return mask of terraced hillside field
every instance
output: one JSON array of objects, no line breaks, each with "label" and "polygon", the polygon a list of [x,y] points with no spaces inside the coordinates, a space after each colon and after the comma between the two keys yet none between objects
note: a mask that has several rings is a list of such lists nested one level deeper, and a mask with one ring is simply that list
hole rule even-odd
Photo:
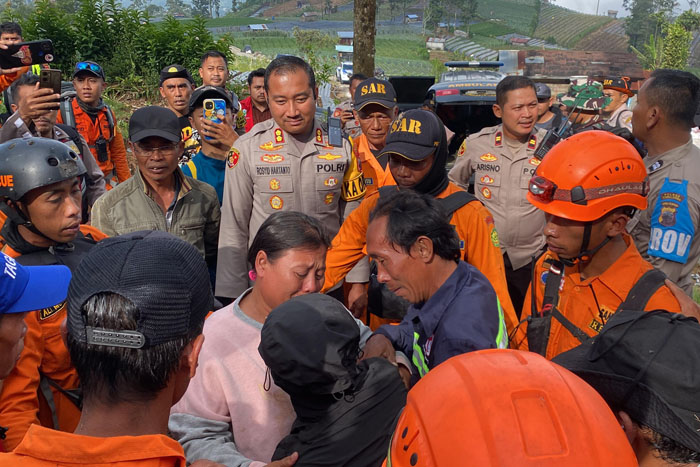
[{"label": "terraced hillside field", "polygon": [[534,35],[537,37],[545,39],[553,38],[557,44],[569,48],[573,48],[579,41],[612,21],[609,17],[581,14],[568,9],[553,5],[543,5],[541,9],[538,25]]},{"label": "terraced hillside field", "polygon": [[536,16],[537,12],[533,1],[525,0],[521,1],[503,0],[490,0],[488,1],[480,1],[478,4],[478,14],[485,20],[496,19],[502,21],[504,25],[521,34],[530,35],[533,21]]},{"label": "terraced hillside field", "polygon": [[628,52],[629,43],[629,39],[625,32],[623,20],[613,20],[608,24],[584,37],[575,45],[575,49],[580,50],[615,52]]}]

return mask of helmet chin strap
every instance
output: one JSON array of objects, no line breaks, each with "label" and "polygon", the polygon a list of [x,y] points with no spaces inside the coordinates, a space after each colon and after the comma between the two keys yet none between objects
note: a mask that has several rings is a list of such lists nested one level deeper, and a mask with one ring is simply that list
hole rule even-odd
[{"label": "helmet chin strap", "polygon": [[559,258],[560,260],[565,266],[570,267],[580,262],[587,262],[603,247],[610,241],[610,237],[606,237],[599,245],[591,249],[587,249],[590,239],[592,227],[592,222],[587,222],[584,227],[584,232],[581,249],[579,254],[572,258]]}]

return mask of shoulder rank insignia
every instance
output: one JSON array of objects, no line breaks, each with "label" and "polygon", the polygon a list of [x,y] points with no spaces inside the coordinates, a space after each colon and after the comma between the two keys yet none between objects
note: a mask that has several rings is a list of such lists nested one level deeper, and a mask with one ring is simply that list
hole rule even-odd
[{"label": "shoulder rank insignia", "polygon": [[496,147],[498,147],[502,146],[502,132],[498,131],[495,135],[495,141],[494,143]]},{"label": "shoulder rank insignia", "polygon": [[316,134],[315,138],[317,143],[322,144],[324,143],[323,137],[323,133],[321,129],[319,128],[316,129]]},{"label": "shoulder rank insignia", "polygon": [[284,135],[283,131],[279,128],[274,129],[274,141],[279,144],[280,143],[284,143],[285,141]]},{"label": "shoulder rank insignia", "polygon": [[528,142],[528,149],[533,150],[537,147],[536,146],[537,140],[535,135],[531,135]]}]

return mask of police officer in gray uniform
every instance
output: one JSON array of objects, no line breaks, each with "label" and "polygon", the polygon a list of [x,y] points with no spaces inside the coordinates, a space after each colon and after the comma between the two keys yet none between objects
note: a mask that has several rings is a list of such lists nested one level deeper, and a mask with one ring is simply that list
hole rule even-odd
[{"label": "police officer in gray uniform", "polygon": [[[272,119],[259,123],[235,142],[228,155],[223,198],[217,269],[216,295],[225,298],[236,298],[249,287],[247,250],[261,224],[272,213],[283,210],[303,212],[320,220],[334,236],[338,231],[344,215],[357,205],[365,190],[360,164],[353,156],[350,143],[343,138],[340,146],[331,145],[326,131],[315,119],[317,91],[313,69],[299,57],[283,56],[272,61],[265,71],[265,88]],[[354,282],[366,281],[369,272],[365,271],[357,271],[359,279]]]},{"label": "police officer in gray uniform", "polygon": [[694,145],[690,133],[700,101],[700,80],[689,72],[661,69],[655,71],[639,90],[637,104],[633,110],[633,135],[644,143],[648,153],[645,159],[649,176],[648,206],[646,210],[637,212],[627,227],[643,257],[649,261],[692,296],[693,281],[691,275],[700,258],[700,242],[697,230],[700,223],[700,148]]},{"label": "police officer in gray uniform", "polygon": [[501,125],[488,127],[467,138],[459,149],[455,164],[449,173],[450,180],[466,189],[470,178],[474,174],[475,195],[493,215],[503,253],[509,292],[516,312],[520,313],[530,279],[532,256],[538,256],[545,246],[543,231],[545,222],[543,213],[530,204],[526,197],[530,180],[540,162],[533,154],[546,131],[535,127],[538,115],[535,84],[528,78],[516,76],[508,76],[499,83],[496,90],[497,102],[493,107],[494,114],[503,120]]}]

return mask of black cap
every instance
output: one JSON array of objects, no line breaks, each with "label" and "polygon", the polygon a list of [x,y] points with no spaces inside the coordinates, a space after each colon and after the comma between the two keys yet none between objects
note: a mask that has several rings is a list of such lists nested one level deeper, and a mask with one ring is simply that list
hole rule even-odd
[{"label": "black cap", "polygon": [[551,89],[546,84],[537,82],[539,83],[535,83],[536,95],[538,99],[547,99],[551,98]]},{"label": "black cap", "polygon": [[224,99],[226,103],[227,108],[236,110],[236,108],[232,99],[232,94],[225,89],[221,87],[209,85],[204,85],[195,89],[191,96],[189,110],[191,114],[205,99]]},{"label": "black cap", "polygon": [[159,85],[162,86],[163,82],[168,79],[175,78],[184,78],[188,80],[191,84],[195,84],[195,83],[190,73],[187,69],[182,66],[178,64],[175,64],[164,67],[161,71],[160,74],[160,81]]},{"label": "black cap", "polygon": [[389,81],[379,79],[374,77],[365,80],[359,83],[355,91],[353,108],[356,110],[360,110],[367,105],[372,104],[377,104],[383,107],[390,109],[397,105],[397,100],[395,91],[392,85]]},{"label": "black cap", "polygon": [[81,61],[76,63],[72,76],[73,79],[79,74],[88,74],[105,80],[105,74],[103,69],[100,65],[95,62],[91,61]]},{"label": "black cap", "polygon": [[[84,256],[74,273],[68,291],[68,306],[67,327],[72,338],[84,343],[115,347],[146,348],[184,337],[201,325],[208,312],[212,311],[214,302],[207,265],[198,250],[190,244],[166,232],[158,231],[140,231],[102,240]],[[111,292],[122,296],[131,301],[140,310],[136,329],[106,329],[87,326],[81,309],[87,300],[97,293]]]},{"label": "black cap", "polygon": [[[355,374],[355,365],[359,351],[359,328],[347,309],[337,300],[324,294],[314,293],[295,297],[274,308],[266,319],[261,332],[259,352],[268,367],[276,384],[290,394],[333,394],[351,387]],[[312,343],[315,345],[299,345],[302,343]]]},{"label": "black cap", "polygon": [[700,327],[696,320],[679,314],[659,310],[650,312],[630,311],[621,311],[614,314],[596,338],[554,358],[554,362],[572,371],[596,389],[612,408],[626,411],[635,422],[640,423],[696,452],[700,452],[700,400],[698,396],[700,381]]},{"label": "black cap", "polygon": [[633,91],[630,90],[630,78],[626,77],[607,77],[603,79],[603,89],[610,89],[627,94],[630,97],[634,95]]},{"label": "black cap", "polygon": [[136,110],[132,115],[129,121],[129,140],[133,142],[137,142],[149,137],[154,136],[161,137],[172,142],[179,142],[181,139],[181,130],[179,121],[176,114],[167,108],[156,106],[148,106]]},{"label": "black cap", "polygon": [[426,110],[414,109],[403,113],[392,123],[390,131],[386,139],[386,144],[379,155],[390,153],[396,154],[413,161],[419,161],[427,158],[437,150],[440,144],[442,132],[442,124],[434,113]]}]

